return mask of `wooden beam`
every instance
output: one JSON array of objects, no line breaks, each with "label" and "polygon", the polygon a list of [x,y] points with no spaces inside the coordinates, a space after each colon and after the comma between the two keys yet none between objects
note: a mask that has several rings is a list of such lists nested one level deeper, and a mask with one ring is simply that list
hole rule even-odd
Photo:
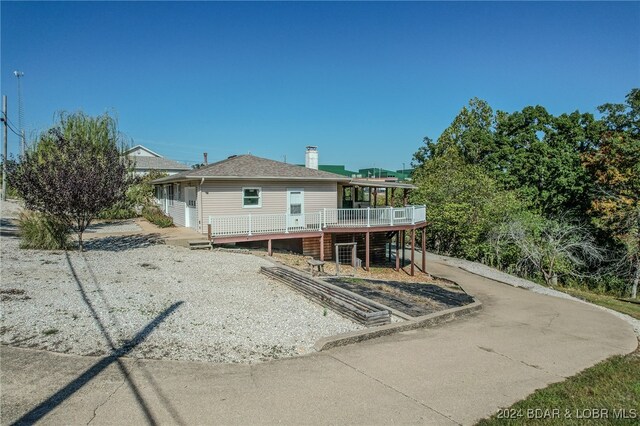
[{"label": "wooden beam", "polygon": [[272,256],[272,241],[270,238],[268,241],[268,256]]},{"label": "wooden beam", "polygon": [[324,232],[320,237],[320,261],[324,261]]},{"label": "wooden beam", "polygon": [[411,265],[410,272],[411,276],[414,276],[415,274],[415,229],[411,229]]},{"label": "wooden beam", "polygon": [[396,257],[395,262],[396,260],[396,264],[395,268],[397,272],[399,272],[400,266],[400,253],[399,249],[400,245],[400,233],[398,230],[396,233]]},{"label": "wooden beam", "polygon": [[406,235],[404,231],[402,231],[401,236],[401,244],[402,264],[402,268],[404,268],[404,264],[406,263],[406,252],[405,248],[406,244]]},{"label": "wooden beam", "polygon": [[369,254],[370,248],[370,233],[366,231],[365,238],[365,253],[366,251],[365,258],[365,267],[366,271],[370,271],[370,252]]},{"label": "wooden beam", "polygon": [[422,239],[421,243],[422,247],[422,272],[426,274],[426,227],[423,227],[421,233]]}]

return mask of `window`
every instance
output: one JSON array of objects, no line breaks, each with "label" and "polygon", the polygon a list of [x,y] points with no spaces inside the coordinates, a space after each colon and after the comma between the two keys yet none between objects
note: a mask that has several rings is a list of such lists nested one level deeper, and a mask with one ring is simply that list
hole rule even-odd
[{"label": "window", "polygon": [[243,188],[243,208],[261,208],[261,188],[250,188],[246,187],[248,188]]},{"label": "window", "polygon": [[174,188],[172,184],[167,186],[167,196],[169,203],[170,207],[174,205]]}]

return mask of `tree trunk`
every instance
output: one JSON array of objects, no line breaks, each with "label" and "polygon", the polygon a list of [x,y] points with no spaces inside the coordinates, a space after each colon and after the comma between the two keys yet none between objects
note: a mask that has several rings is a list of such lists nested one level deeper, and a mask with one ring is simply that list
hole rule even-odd
[{"label": "tree trunk", "polygon": [[79,251],[81,252],[83,251],[83,247],[82,232],[79,232],[77,233],[78,235]]}]

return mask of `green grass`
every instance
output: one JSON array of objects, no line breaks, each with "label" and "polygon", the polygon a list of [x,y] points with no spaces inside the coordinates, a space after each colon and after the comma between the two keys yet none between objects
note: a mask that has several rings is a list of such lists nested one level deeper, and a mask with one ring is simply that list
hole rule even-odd
[{"label": "green grass", "polygon": [[[637,424],[640,420],[640,352],[636,352],[626,356],[614,356],[562,382],[554,384],[535,392],[525,399],[516,403],[507,409],[503,409],[491,417],[480,421],[477,425],[518,425],[523,424],[546,425],[619,424]],[[628,419],[614,418],[624,413]],[[600,419],[594,419],[594,415],[599,415]],[[546,418],[541,418],[544,414],[548,414]]]},{"label": "green grass", "polygon": [[636,319],[640,320],[640,304],[622,301],[617,299],[616,297],[605,295],[595,293],[579,289],[557,287],[555,288],[573,296],[592,303],[629,315]]}]

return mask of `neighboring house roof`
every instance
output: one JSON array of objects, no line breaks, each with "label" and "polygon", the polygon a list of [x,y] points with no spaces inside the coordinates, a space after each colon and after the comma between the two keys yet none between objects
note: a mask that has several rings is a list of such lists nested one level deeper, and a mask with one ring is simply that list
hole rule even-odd
[{"label": "neighboring house roof", "polygon": [[[132,155],[130,154],[136,151],[145,151],[153,157],[159,157],[161,158],[162,156],[147,148],[141,145],[137,145],[127,150],[122,154],[125,155]],[[140,156],[140,154],[136,154],[135,157]]]},{"label": "neighboring house roof", "polygon": [[200,168],[183,172],[167,177],[158,179],[152,182],[157,183],[194,179],[216,179],[227,180],[231,179],[278,180],[309,180],[350,181],[347,177],[319,170],[312,169],[250,155],[238,155]]},{"label": "neighboring house roof", "polygon": [[172,170],[183,171],[190,170],[190,167],[186,165],[173,160],[168,159],[160,157],[144,156],[130,155],[129,158],[135,162],[135,170]]}]

